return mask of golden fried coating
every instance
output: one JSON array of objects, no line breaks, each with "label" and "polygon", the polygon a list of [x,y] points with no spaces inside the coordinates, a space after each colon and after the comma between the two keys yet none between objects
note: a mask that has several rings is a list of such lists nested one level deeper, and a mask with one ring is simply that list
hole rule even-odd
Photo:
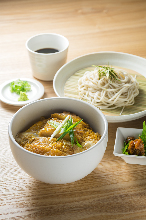
[{"label": "golden fried coating", "polygon": [[68,132],[61,140],[57,140],[57,138],[61,135],[59,131],[52,139],[51,136],[56,129],[55,126],[54,128],[52,123],[56,124],[61,124],[65,118],[70,114],[73,120],[73,123],[80,121],[81,119],[80,117],[75,115],[68,112],[64,112],[62,113],[56,113],[52,114],[50,118],[46,119],[42,118],[27,130],[16,135],[16,136],[15,140],[25,149],[34,153],[47,156],[65,156],[70,155],[81,152],[88,149],[99,141],[101,137],[99,133],[95,133],[86,122],[82,121],[73,129],[75,140],[83,147],[79,147],[74,143],[73,145],[71,142],[70,136]]}]

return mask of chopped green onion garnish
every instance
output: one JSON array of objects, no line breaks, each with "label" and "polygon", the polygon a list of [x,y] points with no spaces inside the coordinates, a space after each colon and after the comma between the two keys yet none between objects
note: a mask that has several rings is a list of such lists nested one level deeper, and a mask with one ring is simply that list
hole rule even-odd
[{"label": "chopped green onion garnish", "polygon": [[[74,142],[75,144],[74,137],[74,133],[73,128],[74,128],[84,119],[82,119],[74,124],[73,125],[72,117],[67,121],[67,125],[64,130],[64,131],[61,136],[57,139],[57,141],[61,140],[68,132],[71,140],[71,143],[73,147]],[[76,139],[76,144],[78,147],[82,147],[77,141]]]},{"label": "chopped green onion garnish", "polygon": [[105,76],[111,80],[120,80],[117,75],[114,71],[114,68],[107,66],[95,66],[94,64],[94,66],[99,68],[98,72],[99,74],[99,79],[100,79],[104,76]]},{"label": "chopped green onion garnish", "polygon": [[51,136],[50,140],[51,139],[56,135],[56,134],[60,132],[61,128],[64,126],[68,119],[69,119],[70,115],[68,115],[64,120],[56,129]]},{"label": "chopped green onion garnish", "polygon": [[49,120],[48,123],[49,124],[53,127],[56,128],[60,125],[60,123],[56,121],[52,120]]},{"label": "chopped green onion garnish", "polygon": [[15,81],[12,81],[10,84],[10,90],[13,94],[14,91],[16,94],[20,94],[20,92],[26,92],[31,90],[31,85],[26,81],[24,81],[19,79]]},{"label": "chopped green onion garnish", "polygon": [[25,101],[29,100],[26,93],[27,92],[31,90],[31,85],[26,81],[24,81],[19,79],[15,81],[12,81],[10,84],[10,89],[11,93],[15,93],[19,95],[20,95],[20,98],[19,96],[18,101]]},{"label": "chopped green onion garnish", "polygon": [[75,137],[76,143],[76,145],[81,148],[82,148],[82,144],[81,146]]}]

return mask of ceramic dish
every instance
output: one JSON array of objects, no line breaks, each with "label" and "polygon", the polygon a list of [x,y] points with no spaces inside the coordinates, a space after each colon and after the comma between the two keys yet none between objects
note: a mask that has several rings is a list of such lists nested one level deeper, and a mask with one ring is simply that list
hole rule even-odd
[{"label": "ceramic dish", "polygon": [[[124,111],[122,115],[120,115],[122,108],[117,110],[118,109],[114,110],[102,111],[105,115],[109,123],[110,122],[122,122],[137,119],[146,115],[146,104],[145,100],[146,94],[146,59],[137,56],[124,53],[114,52],[97,52],[99,53],[94,53],[85,55],[74,59],[66,64],[61,68],[58,70],[54,78],[53,83],[53,87],[55,92],[57,96],[61,97],[65,96],[64,92],[64,88],[67,81],[78,71],[91,66],[94,65],[110,65],[128,69],[130,71],[134,71],[134,75],[136,71],[136,73],[138,82],[139,82],[140,86],[140,93],[135,99],[135,103],[133,106],[125,107]],[[76,92],[78,90],[76,82],[76,88],[72,91]],[[78,98],[78,95],[76,96],[73,95],[74,98]]]},{"label": "ceramic dish", "polygon": [[[26,43],[26,47],[28,51],[31,66],[33,75],[36,78],[44,81],[48,81],[53,80],[54,76],[57,71],[62,65],[66,63],[67,56],[69,44],[69,42],[67,38],[61,35],[53,33],[43,33],[36,35],[28,39]],[[35,52],[43,48],[53,48],[58,50],[57,52],[53,53],[41,53]]]},{"label": "ceramic dish", "polygon": [[123,154],[122,151],[122,150],[124,146],[124,142],[128,135],[129,136],[134,136],[136,139],[141,134],[143,129],[129,128],[125,128],[119,127],[117,130],[116,134],[116,138],[115,143],[114,150],[113,154],[116,156],[120,157],[127,163],[131,164],[135,164],[146,165],[146,156],[127,155]]},{"label": "ceramic dish", "polygon": [[5,103],[10,105],[21,106],[25,105],[33,101],[40,99],[44,94],[44,86],[38,81],[33,79],[25,78],[19,78],[20,80],[27,81],[31,86],[31,91],[27,92],[27,93],[29,100],[25,101],[18,101],[18,97],[20,96],[15,93],[11,93],[10,90],[10,83],[13,81],[15,81],[19,79],[17,78],[12,80],[7,81],[0,85],[0,100]]},{"label": "ceramic dish", "polygon": [[[8,128],[9,140],[11,149],[14,157],[16,161],[23,170],[31,176],[38,180],[48,183],[55,184],[62,184],[76,181],[84,177],[93,171],[100,162],[103,156],[107,145],[108,133],[108,124],[106,119],[102,112],[93,106],[85,102],[79,100],[67,98],[57,98],[44,99],[36,101],[24,106],[16,112],[12,118]],[[88,123],[89,123],[93,130],[99,132],[102,138],[93,146],[87,150],[80,153],[75,154],[66,156],[47,156],[36,154],[26,150],[17,143],[14,138],[18,132],[24,130],[27,126],[32,124],[36,121],[42,116],[50,117],[51,113],[60,112],[64,111],[68,111],[74,113],[79,116]]]}]

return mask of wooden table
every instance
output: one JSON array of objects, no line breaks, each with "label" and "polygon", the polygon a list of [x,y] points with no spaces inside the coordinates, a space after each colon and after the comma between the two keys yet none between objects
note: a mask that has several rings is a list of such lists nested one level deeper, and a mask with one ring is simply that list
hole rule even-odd
[{"label": "wooden table", "polygon": [[[47,219],[62,220],[77,219],[86,220],[129,219],[133,220],[146,219],[146,167],[138,165],[128,165],[121,159],[114,156],[113,153],[116,130],[118,126],[129,127],[142,128],[142,123],[146,117],[129,122],[121,123],[109,123],[109,139],[107,149],[102,160],[95,170],[82,180],[70,184],[60,185],[52,185],[43,183],[35,180],[22,171],[13,158],[9,145],[8,136],[8,124],[12,116],[20,108],[0,102],[0,219]],[[67,61],[84,54],[101,51],[116,51],[134,54],[146,58],[146,0],[121,0],[117,1],[111,0],[59,0],[5,0],[0,0],[0,84],[10,79],[22,77],[26,77],[33,78],[28,56],[25,46],[26,40],[32,36],[39,33],[56,33],[61,34],[68,38],[70,43]],[[55,96],[53,89],[52,82],[47,82],[39,81],[44,85],[45,89],[44,98]]]}]

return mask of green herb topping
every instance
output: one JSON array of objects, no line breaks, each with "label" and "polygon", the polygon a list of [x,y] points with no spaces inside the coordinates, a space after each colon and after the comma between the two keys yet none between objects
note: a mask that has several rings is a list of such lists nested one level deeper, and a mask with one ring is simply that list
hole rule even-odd
[{"label": "green herb topping", "polygon": [[100,79],[104,76],[105,76],[111,80],[111,81],[114,80],[119,80],[118,76],[117,75],[114,71],[114,68],[107,66],[95,66],[98,67],[99,79]]},{"label": "green herb topping", "polygon": [[20,91],[20,98],[19,96],[18,101],[25,101],[29,100],[27,96],[26,92],[24,92]]},{"label": "green herb topping", "polygon": [[82,119],[79,121],[73,124],[73,121],[71,116],[69,120],[68,118],[68,120],[64,127],[62,131],[63,132],[59,138],[56,140],[58,141],[64,137],[68,132],[71,140],[72,147],[74,143],[75,144],[79,147],[83,147],[76,141],[78,140],[74,137],[74,133],[73,129],[84,119]]},{"label": "green herb topping", "polygon": [[31,86],[27,81],[23,81],[19,79],[10,83],[10,90],[13,94],[14,91],[16,94],[20,94],[20,92],[26,92],[31,90]]},{"label": "green herb topping", "polygon": [[49,124],[56,129],[60,124],[59,122],[52,120],[51,120],[47,122],[49,123]]},{"label": "green herb topping", "polygon": [[26,92],[27,92],[31,90],[31,85],[26,81],[24,81],[19,79],[15,81],[12,81],[10,84],[10,91],[13,93],[15,93],[21,96],[18,98],[18,101],[24,101],[28,100],[28,98],[26,94]]},{"label": "green herb topping", "polygon": [[[124,140],[124,148],[122,149],[122,153],[128,155],[129,155],[127,151],[129,146],[129,143],[126,143]],[[130,141],[129,140],[129,142],[130,142]]]},{"label": "green herb topping", "polygon": [[56,129],[51,136],[51,138],[50,139],[54,137],[57,133],[60,133],[61,134],[59,138],[56,140],[58,141],[60,140],[68,133],[70,137],[72,146],[74,145],[72,144],[76,144],[78,147],[82,147],[78,142],[74,134],[74,130],[73,129],[84,119],[82,119],[79,121],[73,124],[73,122],[72,117],[68,115],[65,119],[61,124],[57,122],[54,122],[51,120],[47,122],[53,127],[56,128]]},{"label": "green herb topping", "polygon": [[146,151],[146,125],[144,120],[143,125],[143,129],[142,133],[140,137],[142,140],[144,144],[145,149]]}]

